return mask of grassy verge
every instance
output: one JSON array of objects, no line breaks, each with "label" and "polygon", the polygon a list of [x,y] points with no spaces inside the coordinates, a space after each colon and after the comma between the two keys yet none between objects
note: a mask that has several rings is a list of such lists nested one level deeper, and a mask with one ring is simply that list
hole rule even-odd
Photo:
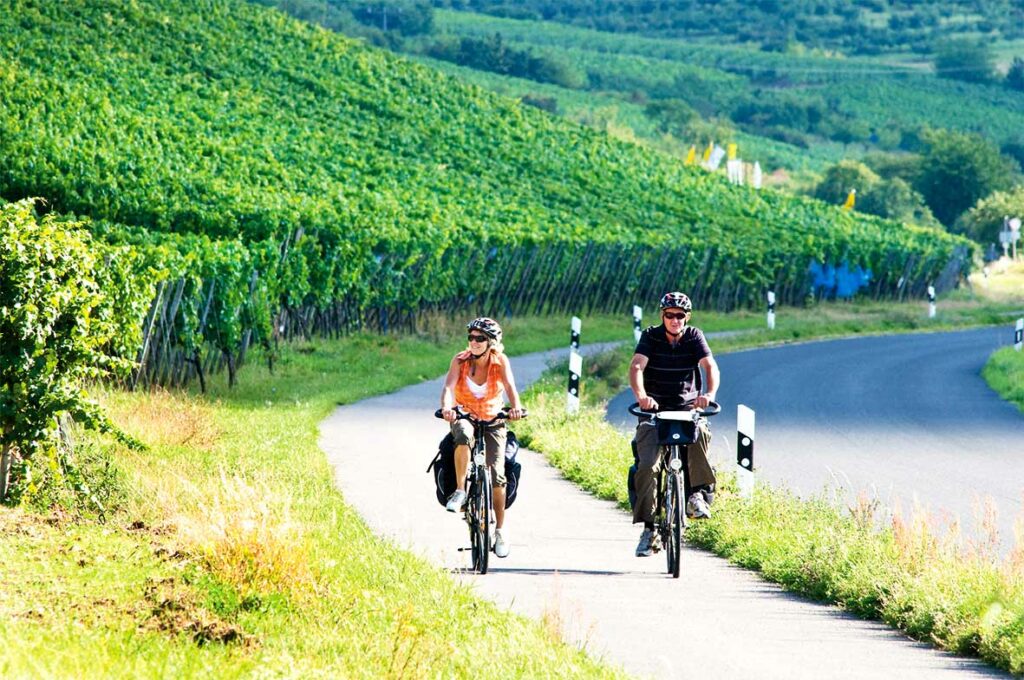
[{"label": "grassy verge", "polygon": [[1003,398],[1017,405],[1020,410],[1024,413],[1024,352],[1018,352],[1012,347],[1006,347],[994,353],[987,363],[983,370],[982,375],[991,387]]},{"label": "grassy verge", "polygon": [[[601,676],[619,673],[560,642],[557,630],[500,612],[456,585],[442,572],[374,537],[333,488],[331,472],[316,444],[318,423],[335,406],[440,375],[465,334],[462,322],[431,318],[419,337],[354,336],[337,342],[316,342],[287,347],[270,376],[255,356],[234,391],[215,380],[207,396],[175,391],[131,394],[106,389],[98,393],[120,426],[150,444],[148,452],[135,452],[80,434],[75,457],[78,469],[60,472],[89,481],[91,494],[108,509],[102,521],[96,517],[95,503],[38,493],[34,503],[49,510],[0,508],[0,635],[6,642],[0,653],[0,676],[23,677],[320,675],[348,677],[459,676],[498,669],[517,676]],[[865,318],[909,315],[905,324],[984,323],[1002,310],[975,303],[946,304],[938,322],[921,321],[924,308],[864,305],[824,305],[802,310],[781,310],[775,338],[801,339],[821,334],[866,332]],[[567,344],[568,319],[522,317],[503,321],[510,353],[523,353]],[[585,317],[584,343],[630,338],[627,316]],[[699,323],[709,330],[751,330],[764,324],[762,314],[699,315]],[[591,489],[587,471],[606,465],[580,461],[577,479]],[[621,481],[618,470],[603,492],[611,498]],[[760,331],[727,342],[764,342]],[[592,440],[577,420],[579,448]],[[534,408],[545,418],[561,409]],[[958,305],[965,309],[953,319],[945,319]]]},{"label": "grassy verge", "polygon": [[[830,497],[800,498],[785,490],[761,487],[750,501],[737,497],[728,477],[719,489],[714,518],[694,524],[687,539],[800,594],[843,606],[861,616],[878,619],[943,648],[977,656],[998,667],[1024,674],[1024,542],[1006,559],[999,558],[992,541],[963,542],[955,529],[937,536],[928,517],[915,515],[880,527],[878,503],[863,497],[852,507],[841,507]],[[629,349],[624,348],[590,360],[581,413],[573,419],[564,415],[563,367],[559,367],[527,392],[526,399],[533,416],[516,427],[525,443],[543,454],[568,477],[589,491],[628,507],[624,473],[632,461],[628,438],[604,421],[605,399],[622,389]],[[787,335],[795,340],[849,333],[942,328],[950,319],[907,323],[879,309],[874,320],[861,316],[853,329],[835,308],[820,318],[792,319]],[[765,334],[758,332],[715,341],[716,351],[724,343],[736,348],[763,343]],[[964,308],[962,319],[982,320],[999,309]],[[1024,361],[999,354],[997,359],[1019,362],[1017,370],[1024,370]],[[1001,364],[991,369],[1008,376]]]},{"label": "grassy verge", "polygon": [[[327,677],[462,677],[500,673],[512,676],[617,676],[620,672],[563,643],[554,629],[501,611],[457,584],[445,573],[373,536],[334,488],[331,471],[317,445],[317,424],[336,405],[441,374],[459,341],[440,344],[425,338],[356,337],[334,342],[309,343],[286,349],[272,376],[253,362],[234,391],[215,383],[206,397],[176,391],[132,394],[108,390],[99,395],[119,424],[151,446],[140,454],[81,434],[76,459],[107,470],[103,498],[109,508],[105,522],[76,506],[35,513],[30,507],[0,509],[0,677],[237,677],[260,676]],[[509,345],[543,343],[532,337],[549,322],[523,319]]]}]

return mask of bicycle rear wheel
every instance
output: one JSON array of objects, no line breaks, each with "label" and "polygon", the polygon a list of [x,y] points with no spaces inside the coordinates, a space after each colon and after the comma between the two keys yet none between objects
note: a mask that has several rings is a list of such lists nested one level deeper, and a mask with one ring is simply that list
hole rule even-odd
[{"label": "bicycle rear wheel", "polygon": [[666,486],[666,520],[669,528],[666,548],[668,572],[675,578],[679,578],[681,567],[681,542],[684,518],[684,512],[680,481],[680,477],[677,473],[669,474],[668,484]]}]

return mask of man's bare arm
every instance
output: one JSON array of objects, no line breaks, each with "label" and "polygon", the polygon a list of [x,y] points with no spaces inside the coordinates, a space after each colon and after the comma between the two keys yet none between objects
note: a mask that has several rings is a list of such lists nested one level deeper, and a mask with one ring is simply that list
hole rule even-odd
[{"label": "man's bare arm", "polygon": [[629,373],[629,384],[642,410],[653,410],[658,408],[657,402],[646,394],[643,378],[643,371],[648,363],[649,359],[646,355],[638,354],[634,354],[630,364]]},{"label": "man's bare arm", "polygon": [[718,365],[713,356],[710,355],[700,360],[699,365],[703,369],[707,384],[705,394],[698,397],[695,403],[695,408],[702,408],[707,406],[707,402],[715,401],[720,384],[720,373]]}]

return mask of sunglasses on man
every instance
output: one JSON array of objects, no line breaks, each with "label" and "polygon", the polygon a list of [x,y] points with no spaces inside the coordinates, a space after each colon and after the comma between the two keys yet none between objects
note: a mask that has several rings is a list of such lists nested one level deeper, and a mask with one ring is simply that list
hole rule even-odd
[{"label": "sunglasses on man", "polygon": [[481,335],[469,334],[467,339],[471,342],[484,343],[488,340],[487,336]]},{"label": "sunglasses on man", "polygon": [[686,319],[687,313],[681,313],[663,312],[663,318],[671,320],[681,320]]}]

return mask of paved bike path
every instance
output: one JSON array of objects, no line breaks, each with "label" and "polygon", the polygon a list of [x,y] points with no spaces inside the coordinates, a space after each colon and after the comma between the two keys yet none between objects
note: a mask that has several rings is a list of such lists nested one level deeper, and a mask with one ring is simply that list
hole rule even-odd
[{"label": "paved bike path", "polygon": [[[713,459],[735,466],[735,415],[738,401],[757,410],[755,459],[760,478],[776,486],[783,485],[805,495],[816,494],[828,486],[841,487],[849,498],[863,491],[881,501],[884,509],[899,507],[908,515],[917,504],[930,510],[938,529],[958,516],[963,534],[983,538],[976,516],[982,501],[989,502],[996,511],[995,521],[1004,554],[1015,545],[1014,526],[1024,511],[1024,418],[1015,406],[997,396],[979,374],[992,352],[1012,342],[1011,326],[943,332],[839,339],[735,352],[718,356],[724,384],[719,396],[724,412],[713,420]],[[630,432],[636,423],[625,410],[634,397],[627,389],[608,403],[608,420]]]},{"label": "paved bike path", "polygon": [[[862,621],[835,608],[810,603],[705,552],[684,548],[681,580],[667,577],[663,555],[635,559],[633,552],[639,532],[625,512],[578,489],[535,453],[521,451],[523,474],[520,495],[506,518],[512,553],[503,561],[491,556],[492,571],[483,577],[466,572],[470,554],[456,549],[469,544],[465,523],[438,505],[429,475],[424,472],[447,426],[432,416],[440,398],[441,378],[339,408],[321,424],[320,444],[334,467],[339,488],[375,532],[451,571],[454,577],[501,606],[558,625],[566,639],[636,675],[663,678],[899,678],[1008,677],[980,663],[936,651],[877,623]],[[511,359],[520,390],[530,384],[558,354],[550,351]]]}]

